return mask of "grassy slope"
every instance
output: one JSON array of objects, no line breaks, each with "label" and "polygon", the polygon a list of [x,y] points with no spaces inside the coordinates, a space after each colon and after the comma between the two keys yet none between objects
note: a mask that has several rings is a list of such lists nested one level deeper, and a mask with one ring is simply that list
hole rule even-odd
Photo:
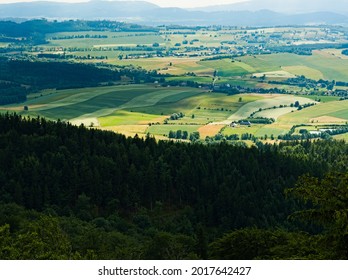
[{"label": "grassy slope", "polygon": [[158,135],[168,136],[170,130],[175,131],[175,132],[178,130],[187,131],[190,135],[190,133],[198,131],[198,130],[200,127],[200,125],[154,125],[147,128],[146,132],[151,134]]},{"label": "grassy slope", "polygon": [[168,88],[156,87],[152,85],[129,85],[125,86],[119,86],[92,88],[75,89],[59,91],[45,92],[42,96],[29,98],[28,101],[20,105],[6,106],[6,109],[13,111],[22,111],[24,105],[29,105],[29,113],[39,114],[49,118],[57,119],[58,118],[68,120],[86,115],[96,117],[112,114],[116,109],[118,109],[153,106],[164,98],[171,98],[173,101],[180,100],[186,95],[186,97],[194,96],[201,93],[201,90],[190,88]]},{"label": "grassy slope", "polygon": [[[255,112],[256,111],[260,108],[264,109],[265,108],[269,108],[274,106],[287,105],[289,106],[291,103],[295,103],[295,101],[299,101],[301,105],[302,104],[307,103],[312,103],[313,101],[309,99],[302,97],[290,95],[274,95],[267,98],[261,100],[249,103],[242,107],[235,113],[231,115],[228,119],[229,121],[237,120],[249,117],[251,113]],[[277,114],[278,118],[279,114]]]},{"label": "grassy slope", "polygon": [[205,67],[214,69],[218,71],[218,76],[225,77],[238,76],[242,76],[251,73],[255,72],[255,68],[246,63],[234,61],[233,63],[231,59],[221,59],[223,60],[203,61],[199,62],[199,64],[205,66]]},{"label": "grassy slope", "polygon": [[309,123],[312,118],[317,118],[323,116],[328,116],[340,118],[348,120],[348,100],[346,101],[335,101],[327,103],[323,103],[303,110],[287,114],[279,118],[279,124],[294,124]]},{"label": "grassy slope", "polygon": [[304,75],[309,78],[318,79],[322,78],[332,80],[348,81],[348,74],[347,70],[348,66],[348,61],[335,56],[329,56],[325,53],[320,51],[314,51],[312,56],[302,56],[294,54],[280,54],[262,55],[254,57],[249,56],[241,58],[242,61],[255,68],[258,72],[275,71],[283,69],[291,73],[298,75]]},{"label": "grassy slope", "polygon": [[[108,38],[101,38],[103,39],[95,38],[80,38],[57,40],[50,40],[48,46],[53,46],[72,47],[78,47],[83,48],[96,46],[97,47],[104,45],[106,46],[121,45],[135,45],[140,44],[151,45],[156,42],[160,44],[164,42],[163,38],[159,35],[155,34],[151,34],[147,32],[143,33],[123,32],[109,32],[101,31],[99,32],[95,31],[93,32],[65,32],[50,34],[46,35],[48,39],[52,37],[58,37],[84,35],[95,35],[108,36]],[[141,36],[146,34],[146,36]]]}]

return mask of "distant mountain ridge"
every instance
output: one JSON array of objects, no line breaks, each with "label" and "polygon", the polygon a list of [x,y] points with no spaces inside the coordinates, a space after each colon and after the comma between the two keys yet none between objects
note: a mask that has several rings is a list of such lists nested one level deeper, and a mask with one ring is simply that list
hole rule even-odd
[{"label": "distant mountain ridge", "polygon": [[[0,4],[0,18],[38,18],[61,19],[81,19],[92,20],[105,19],[132,22],[150,25],[171,24],[194,25],[215,25],[252,26],[298,25],[317,24],[337,24],[348,25],[348,16],[341,14],[330,12],[315,12],[299,14],[287,14],[276,12],[269,10],[255,10],[257,6],[251,11],[229,11],[227,8],[222,11],[216,10],[212,8],[208,11],[189,10],[178,8],[162,8],[154,4],[143,1],[105,1],[101,0],[81,3],[71,3],[49,2],[45,1],[37,2],[28,2],[9,4]],[[241,5],[244,3],[238,3],[232,6]],[[262,0],[261,2],[266,1],[270,0]],[[248,1],[246,4],[251,5]]]},{"label": "distant mountain ridge", "polygon": [[159,8],[159,6],[143,1],[93,1],[77,3],[56,2],[40,1],[38,2],[22,2],[10,4],[0,4],[0,17],[27,17],[31,18],[35,17],[64,18],[69,18],[92,19],[99,18],[122,17],[131,17],[135,15],[142,15],[148,11]]},{"label": "distant mountain ridge", "polygon": [[288,0],[284,1],[264,0],[248,0],[242,1],[232,4],[220,5],[213,5],[206,7],[195,8],[190,10],[214,12],[219,11],[255,11],[267,9],[271,10],[276,12],[289,14],[300,13],[329,12],[341,14],[345,14],[348,13],[348,0],[336,0],[332,1],[328,0]]}]

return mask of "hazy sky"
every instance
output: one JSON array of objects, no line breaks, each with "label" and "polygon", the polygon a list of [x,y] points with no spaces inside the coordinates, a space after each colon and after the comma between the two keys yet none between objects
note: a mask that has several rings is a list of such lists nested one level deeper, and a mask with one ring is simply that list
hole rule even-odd
[{"label": "hazy sky", "polygon": [[[145,0],[145,1],[153,3],[163,7],[186,7],[184,8],[199,7],[213,5],[226,4],[230,4],[232,3],[248,1],[249,0],[173,0]],[[42,1],[63,2],[88,2],[88,0],[40,0]],[[0,0],[0,3],[4,3],[25,2],[31,2],[34,0]]]}]

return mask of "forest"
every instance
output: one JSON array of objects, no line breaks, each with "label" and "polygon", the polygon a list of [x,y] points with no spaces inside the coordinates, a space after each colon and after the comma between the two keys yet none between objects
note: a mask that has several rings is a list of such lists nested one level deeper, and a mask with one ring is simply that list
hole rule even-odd
[{"label": "forest", "polygon": [[130,67],[119,68],[108,66],[66,62],[52,62],[45,61],[37,62],[26,60],[17,60],[0,57],[0,105],[22,102],[26,100],[27,94],[50,88],[62,89],[97,86],[110,83],[120,82],[122,78],[136,83],[145,82],[151,82],[163,79],[156,71],[147,71],[143,69],[137,69]]},{"label": "forest", "polygon": [[[7,37],[13,38],[24,37],[26,40],[16,40],[15,42],[35,45],[47,43],[45,35],[49,33],[79,31],[103,31],[107,30],[114,31],[133,32],[138,31],[155,32],[159,29],[152,27],[148,27],[135,24],[131,24],[122,22],[102,20],[97,21],[72,20],[57,22],[59,21],[49,21],[45,19],[34,19],[18,23],[11,21],[0,21],[0,34]],[[8,38],[6,38],[7,42]]]},{"label": "forest", "polygon": [[24,117],[14,114],[3,114],[0,118],[0,259],[348,259],[348,222],[347,217],[348,191],[348,145],[343,141],[304,141],[282,142],[278,145],[262,144],[250,147],[239,143],[234,144],[220,143],[207,144],[158,141],[149,136],[144,139],[138,137],[130,138],[115,133],[75,126],[61,121],[53,122],[39,117],[35,118]]}]

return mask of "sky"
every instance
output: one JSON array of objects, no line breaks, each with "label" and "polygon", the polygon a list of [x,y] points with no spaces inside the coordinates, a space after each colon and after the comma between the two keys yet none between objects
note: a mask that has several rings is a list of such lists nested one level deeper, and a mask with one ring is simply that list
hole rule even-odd
[{"label": "sky", "polygon": [[[246,0],[174,0],[176,1],[170,0],[146,0],[144,1],[150,2],[163,7],[174,7],[172,6],[186,8],[200,7],[214,5],[226,4],[230,4],[239,2],[248,1]],[[42,0],[40,1],[61,2],[87,2],[90,0]],[[25,2],[33,2],[33,0],[0,0],[1,5],[2,4],[6,3]]]}]

